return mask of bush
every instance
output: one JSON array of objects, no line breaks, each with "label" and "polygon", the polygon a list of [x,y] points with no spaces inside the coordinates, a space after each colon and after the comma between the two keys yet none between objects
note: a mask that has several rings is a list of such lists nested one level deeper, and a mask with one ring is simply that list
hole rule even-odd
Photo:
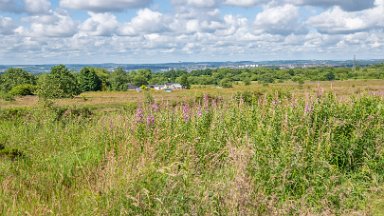
[{"label": "bush", "polygon": [[8,93],[0,92],[0,98],[4,100],[5,101],[14,101],[15,99],[12,95]]},{"label": "bush", "polygon": [[33,85],[29,84],[23,84],[14,87],[10,90],[9,94],[13,96],[21,96],[34,95],[35,90],[36,92],[37,87]]},{"label": "bush", "polygon": [[42,98],[52,99],[55,98],[72,98],[80,93],[79,86],[76,79],[74,75],[70,73],[68,69],[63,65],[53,66],[50,74],[42,75],[38,81],[38,87],[37,94]]},{"label": "bush", "polygon": [[225,78],[220,81],[220,86],[224,88],[232,88],[232,82],[229,78]]}]

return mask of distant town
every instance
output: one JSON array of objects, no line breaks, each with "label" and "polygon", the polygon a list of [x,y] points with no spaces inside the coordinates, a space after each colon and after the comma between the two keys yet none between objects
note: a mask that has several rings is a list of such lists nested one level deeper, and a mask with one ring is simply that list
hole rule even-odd
[{"label": "distant town", "polygon": [[[116,64],[112,63],[98,64],[67,64],[66,66],[71,70],[78,71],[85,66],[89,66],[103,68],[112,71],[117,68],[120,67],[127,71],[142,69],[149,69],[154,72],[161,72],[175,70],[187,70],[185,71],[201,70],[209,68],[213,69],[216,68],[232,68],[236,69],[264,67],[271,67],[283,69],[292,68],[306,68],[323,66],[324,67],[342,67],[365,66],[384,63],[384,59],[359,60],[289,60],[267,61],[254,62],[254,61],[224,62],[185,62],[173,63],[151,64]],[[51,67],[55,64],[46,64],[42,65],[0,65],[0,73],[9,68],[21,68],[32,73],[42,73],[49,72]]]}]

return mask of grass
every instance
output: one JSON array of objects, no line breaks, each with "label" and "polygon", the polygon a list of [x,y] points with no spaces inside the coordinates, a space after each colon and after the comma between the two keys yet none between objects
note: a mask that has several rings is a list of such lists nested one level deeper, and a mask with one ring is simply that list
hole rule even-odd
[{"label": "grass", "polygon": [[[291,82],[280,83],[265,85],[255,83],[249,86],[239,85],[235,85],[234,88],[227,89],[219,88],[215,86],[194,86],[190,91],[175,91],[171,93],[166,93],[162,91],[152,91],[151,94],[155,97],[157,101],[181,101],[193,99],[204,94],[222,97],[229,100],[235,92],[252,91],[256,91],[264,93],[272,93],[276,91],[293,93],[298,96],[301,96],[307,93],[315,94],[320,89],[326,92],[332,91],[335,94],[339,96],[348,97],[352,95],[369,94],[377,93],[378,94],[383,94],[384,90],[384,80],[347,80],[345,81],[323,82],[307,82],[303,85]],[[142,103],[144,100],[143,94],[132,90],[125,92],[90,92],[84,93],[73,99],[64,99],[56,100],[55,103],[60,106],[94,106],[107,107],[116,106],[120,107],[132,102],[135,103]],[[6,101],[0,100],[0,107],[7,108],[30,107],[34,107],[38,106],[38,98],[33,96],[28,96],[26,97],[16,98],[16,101]]]},{"label": "grass", "polygon": [[[381,81],[349,81],[329,83],[309,83],[304,86],[289,83],[266,86],[253,85],[249,87],[237,86],[233,89],[199,88],[171,93],[152,93],[155,103],[144,103],[145,96],[137,93],[87,93],[81,98],[44,103],[21,104],[17,101],[8,104],[0,109],[0,215],[228,215],[379,215],[382,211],[382,191],[384,160],[383,147],[384,101],[382,97],[373,95],[382,91]],[[356,89],[363,89],[355,94]]]}]

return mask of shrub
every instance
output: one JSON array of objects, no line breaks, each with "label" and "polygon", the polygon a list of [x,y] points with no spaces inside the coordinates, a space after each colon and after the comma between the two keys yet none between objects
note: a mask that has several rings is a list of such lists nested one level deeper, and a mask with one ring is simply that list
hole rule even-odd
[{"label": "shrub", "polygon": [[232,88],[232,82],[229,78],[225,78],[220,81],[220,86],[224,88]]},{"label": "shrub", "polygon": [[35,92],[37,88],[36,86],[29,84],[24,84],[13,87],[10,91],[9,94],[13,96],[21,96],[34,95]]},{"label": "shrub", "polygon": [[5,101],[14,101],[15,99],[12,95],[8,93],[0,92],[0,98],[4,100]]},{"label": "shrub", "polygon": [[81,93],[80,92],[79,87],[76,79],[74,75],[70,73],[68,69],[63,65],[53,66],[50,74],[42,75],[38,81],[38,88],[37,93],[39,97],[51,99],[56,98],[71,98]]}]

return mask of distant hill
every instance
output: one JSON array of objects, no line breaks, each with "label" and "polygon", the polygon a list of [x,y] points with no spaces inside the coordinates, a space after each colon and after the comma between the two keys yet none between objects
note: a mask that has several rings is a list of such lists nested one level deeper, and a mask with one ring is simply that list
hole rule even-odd
[{"label": "distant hill", "polygon": [[[215,68],[220,68],[224,67],[229,68],[261,67],[295,68],[300,67],[330,66],[339,67],[353,67],[354,64],[362,66],[384,63],[384,59],[374,59],[370,60],[355,60],[357,61],[349,60],[345,61],[331,60],[287,60],[265,61],[256,62],[252,61],[228,62],[184,62],[174,63],[152,64],[115,64],[111,63],[101,64],[67,64],[66,66],[72,70],[78,71],[85,66],[88,66],[104,68],[111,71],[118,67],[121,67],[128,71],[140,69],[149,69],[155,72],[166,71],[174,69],[175,70],[180,70],[180,69],[189,71],[198,69]],[[43,65],[0,65],[0,72],[4,72],[8,68],[14,67],[17,68],[22,68],[32,73],[42,73],[49,72],[53,64],[47,64]]]}]

